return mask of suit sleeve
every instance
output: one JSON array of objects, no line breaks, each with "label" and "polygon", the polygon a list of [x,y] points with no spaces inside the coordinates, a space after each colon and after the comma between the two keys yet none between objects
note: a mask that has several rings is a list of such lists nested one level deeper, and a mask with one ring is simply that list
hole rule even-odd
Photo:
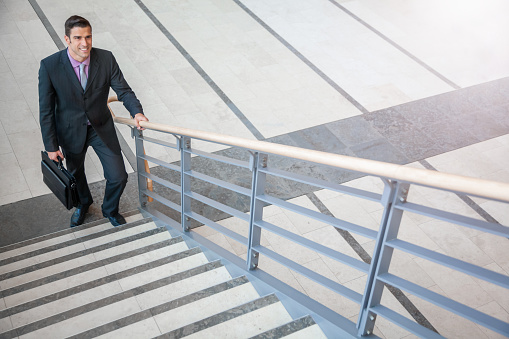
[{"label": "suit sleeve", "polygon": [[39,74],[39,82],[38,86],[39,96],[40,125],[43,142],[46,151],[51,152],[56,152],[59,148],[56,129],[55,118],[55,91],[43,60],[40,65]]},{"label": "suit sleeve", "polygon": [[116,93],[118,98],[133,117],[138,113],[143,113],[143,109],[141,104],[123,76],[123,75],[116,60],[111,53],[111,68],[112,72],[111,79],[111,87]]}]

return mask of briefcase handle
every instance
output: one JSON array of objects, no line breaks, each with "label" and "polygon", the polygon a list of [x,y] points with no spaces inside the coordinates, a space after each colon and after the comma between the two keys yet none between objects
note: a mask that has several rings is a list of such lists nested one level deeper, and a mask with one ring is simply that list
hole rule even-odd
[{"label": "briefcase handle", "polygon": [[62,159],[60,156],[57,156],[58,162],[58,168],[62,170],[63,166]]}]

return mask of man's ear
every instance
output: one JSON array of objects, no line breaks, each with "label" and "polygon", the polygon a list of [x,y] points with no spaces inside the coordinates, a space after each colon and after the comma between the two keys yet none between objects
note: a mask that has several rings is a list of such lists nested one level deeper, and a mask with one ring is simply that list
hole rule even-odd
[{"label": "man's ear", "polygon": [[69,45],[70,43],[70,39],[66,34],[64,37],[67,44]]}]

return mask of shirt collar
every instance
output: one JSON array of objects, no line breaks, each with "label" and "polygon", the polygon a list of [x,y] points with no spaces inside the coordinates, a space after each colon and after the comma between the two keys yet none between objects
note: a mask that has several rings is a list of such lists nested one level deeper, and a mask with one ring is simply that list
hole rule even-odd
[{"label": "shirt collar", "polygon": [[73,58],[72,57],[70,54],[69,49],[68,47],[67,49],[67,54],[73,68],[78,67],[79,67],[79,65],[83,63],[84,64],[87,66],[89,66],[90,62],[90,55],[81,63]]}]

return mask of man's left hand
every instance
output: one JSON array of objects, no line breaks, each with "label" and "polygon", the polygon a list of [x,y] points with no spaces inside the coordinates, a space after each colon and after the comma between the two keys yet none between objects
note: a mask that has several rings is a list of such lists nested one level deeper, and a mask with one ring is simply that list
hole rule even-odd
[{"label": "man's left hand", "polygon": [[137,129],[139,130],[143,130],[145,129],[141,127],[139,123],[142,121],[149,121],[144,114],[140,113],[138,113],[134,116],[134,120],[136,124]]}]

